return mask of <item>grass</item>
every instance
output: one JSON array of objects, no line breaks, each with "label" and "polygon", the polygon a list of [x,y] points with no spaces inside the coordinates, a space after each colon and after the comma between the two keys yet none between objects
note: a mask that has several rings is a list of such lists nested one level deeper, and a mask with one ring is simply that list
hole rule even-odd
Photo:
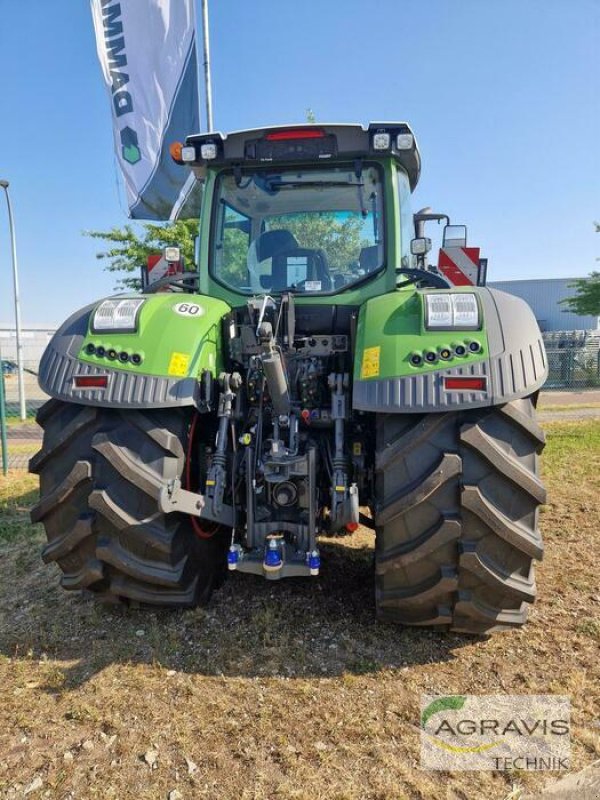
[{"label": "grass", "polygon": [[17,472],[9,474],[8,478],[0,477],[0,547],[7,543],[27,539],[33,530],[29,522],[29,510],[37,497],[37,479],[33,476]]},{"label": "grass", "polygon": [[36,410],[27,412],[26,420],[22,420],[18,414],[14,415],[7,415],[7,427],[16,427],[20,425],[28,425],[35,424],[36,420]]},{"label": "grass", "polygon": [[600,403],[594,402],[586,402],[588,403],[558,404],[540,403],[538,407],[538,411],[566,412],[570,411],[574,411],[582,409],[595,409],[600,408]]},{"label": "grass", "polygon": [[[58,587],[58,570],[40,563],[41,530],[28,524],[27,510],[35,499],[35,478],[17,472],[0,482],[0,798],[20,797],[38,776],[43,787],[27,797],[142,798],[165,798],[176,788],[184,798],[259,800],[290,798],[297,800],[406,800],[516,800],[546,783],[547,773],[430,773],[419,770],[418,710],[421,693],[568,693],[573,705],[573,767],[578,770],[600,758],[599,637],[600,506],[597,495],[600,466],[600,421],[546,424],[548,443],[542,465],[550,496],[541,516],[547,551],[537,573],[539,597],[526,628],[484,640],[374,624],[371,579],[372,534],[363,529],[355,536],[323,543],[323,578],[274,584],[238,574],[219,591],[208,608],[176,613],[101,608],[78,594],[67,594]],[[156,752],[155,769],[144,758],[151,750]]]}]

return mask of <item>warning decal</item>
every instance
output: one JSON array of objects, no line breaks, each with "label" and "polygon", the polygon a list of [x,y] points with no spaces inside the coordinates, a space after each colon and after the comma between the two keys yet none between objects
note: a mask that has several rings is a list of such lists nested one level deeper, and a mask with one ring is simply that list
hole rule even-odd
[{"label": "warning decal", "polygon": [[361,370],[361,378],[364,379],[378,376],[380,372],[380,346],[377,346],[364,349]]},{"label": "warning decal", "polygon": [[175,376],[187,376],[188,368],[190,358],[188,354],[184,354],[176,352],[172,352],[168,368],[168,374]]}]

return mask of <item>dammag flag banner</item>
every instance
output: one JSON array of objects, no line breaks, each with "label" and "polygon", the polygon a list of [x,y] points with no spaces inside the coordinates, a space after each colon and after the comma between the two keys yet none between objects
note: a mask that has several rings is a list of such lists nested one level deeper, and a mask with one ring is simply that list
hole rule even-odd
[{"label": "dammag flag banner", "polygon": [[195,14],[193,0],[91,0],[98,56],[110,97],[116,154],[124,180],[130,217],[137,219],[168,220],[174,209],[182,207],[194,184],[193,174],[174,163],[169,155],[169,144],[200,130]]}]

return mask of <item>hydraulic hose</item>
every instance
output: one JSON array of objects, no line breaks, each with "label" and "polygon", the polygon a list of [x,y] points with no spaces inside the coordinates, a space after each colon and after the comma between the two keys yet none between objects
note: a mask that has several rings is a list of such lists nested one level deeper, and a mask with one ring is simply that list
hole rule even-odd
[{"label": "hydraulic hose", "polygon": [[[199,415],[198,411],[195,411],[190,427],[187,448],[185,470],[185,488],[189,491],[194,491],[191,486],[191,465],[194,436]],[[192,526],[195,533],[200,539],[210,539],[220,530],[221,525],[217,523],[212,531],[205,530],[200,524],[197,517],[190,515]]]}]

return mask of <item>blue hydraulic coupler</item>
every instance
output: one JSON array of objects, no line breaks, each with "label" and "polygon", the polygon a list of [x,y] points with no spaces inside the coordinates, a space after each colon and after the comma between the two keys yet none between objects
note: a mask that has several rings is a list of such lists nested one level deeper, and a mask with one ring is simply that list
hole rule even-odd
[{"label": "blue hydraulic coupler", "polygon": [[266,548],[263,566],[266,571],[275,571],[281,568],[283,563],[279,547],[279,543],[277,539],[274,538],[270,539]]},{"label": "blue hydraulic coupler", "polygon": [[240,556],[240,546],[238,545],[232,544],[229,549],[227,556],[228,569],[232,571],[236,570],[239,562]]},{"label": "blue hydraulic coupler", "polygon": [[317,550],[313,550],[312,552],[307,555],[307,560],[310,571],[310,576],[317,576],[319,573],[321,561],[319,553]]}]

